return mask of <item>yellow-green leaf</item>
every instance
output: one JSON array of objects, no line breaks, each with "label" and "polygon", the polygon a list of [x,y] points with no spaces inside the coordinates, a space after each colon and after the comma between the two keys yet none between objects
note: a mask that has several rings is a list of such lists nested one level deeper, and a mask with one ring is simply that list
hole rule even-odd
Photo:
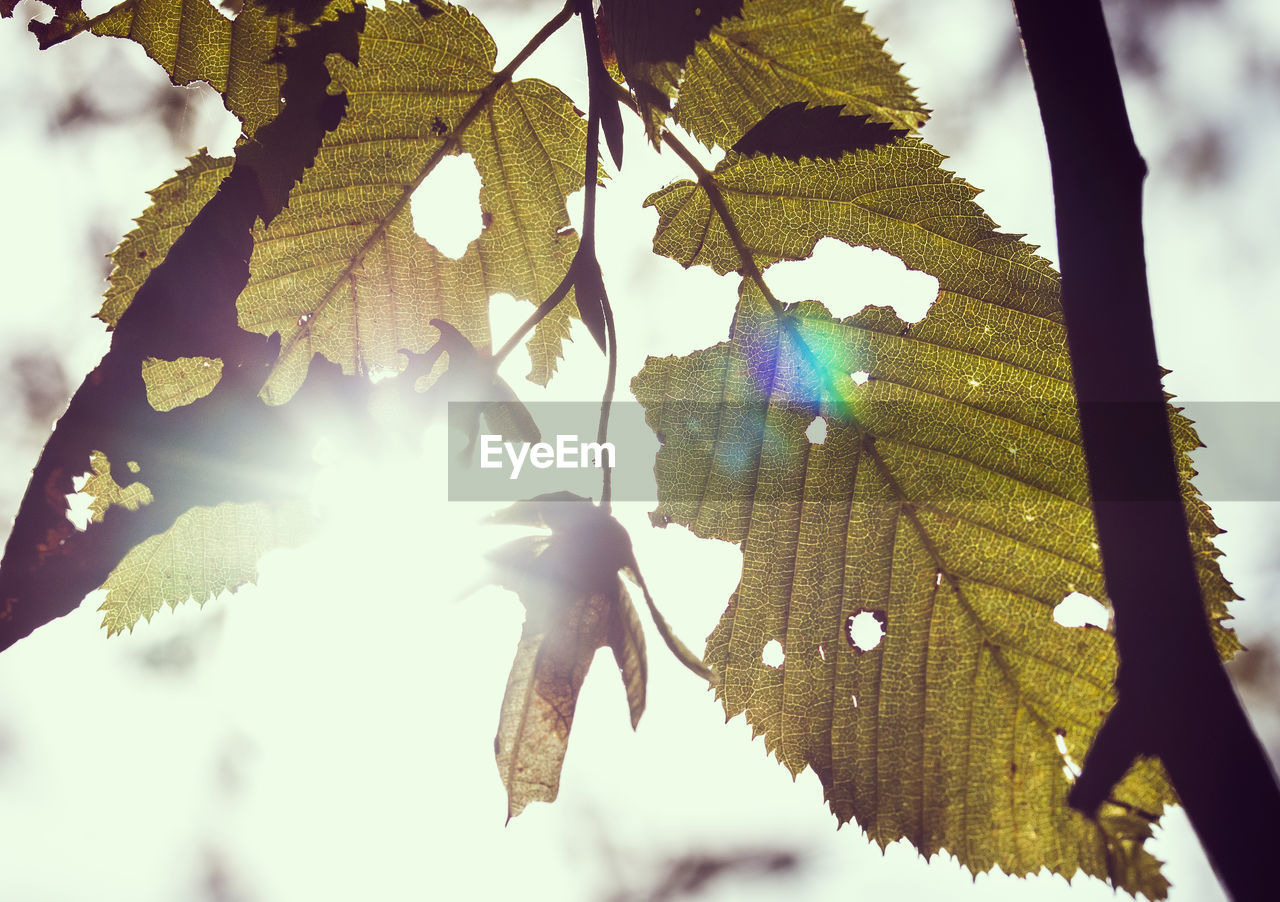
[{"label": "yellow-green leaf", "polygon": [[201,357],[184,357],[172,361],[148,358],[143,361],[141,374],[144,381],[148,403],[157,411],[164,412],[192,403],[208,395],[213,391],[221,377],[223,365],[222,359]]},{"label": "yellow-green leaf", "polygon": [[98,317],[113,329],[153,269],[163,261],[169,250],[203,206],[213,197],[222,181],[231,170],[232,158],[214,158],[202,149],[190,158],[188,166],[149,192],[151,204],[143,214],[135,220],[137,227],[127,234],[110,256],[114,264]]},{"label": "yellow-green leaf", "polygon": [[[432,317],[449,322],[479,348],[489,344],[488,301],[497,292],[539,303],[560,282],[578,245],[565,208],[567,195],[581,187],[586,124],[563,93],[536,78],[514,82],[494,72],[495,44],[477,19],[459,7],[430,3],[441,11],[426,20],[414,4],[390,3],[385,10],[370,10],[361,40],[359,67],[331,57],[334,91],[345,91],[350,101],[344,121],[325,140],[312,167],[291,194],[288,208],[258,235],[249,284],[238,303],[241,326],[265,334],[282,333],[282,354],[265,391],[272,403],[286,400],[300,385],[312,355],[319,352],[351,373],[397,367],[399,349],[422,352],[435,340]],[[460,260],[450,260],[414,233],[409,205],[411,195],[445,154],[470,153],[479,171],[485,229]],[[553,370],[572,304],[561,304],[535,334],[533,379],[545,382]]]},{"label": "yellow-green leaf", "polygon": [[[706,661],[721,677],[717,691],[729,717],[742,713],[790,771],[813,767],[840,822],[854,819],[881,845],[906,836],[926,857],[946,849],[977,873],[997,865],[1012,874],[1083,871],[1158,898],[1166,885],[1142,845],[1150,826],[1129,809],[1158,814],[1173,795],[1154,766],[1139,765],[1120,786],[1100,825],[1069,808],[1058,730],[1074,760],[1080,762],[1113,699],[1114,639],[1106,630],[1060,627],[1053,609],[1072,590],[1105,599],[1070,388],[1034,340],[1034,325],[995,306],[945,298],[912,330],[882,307],[837,322],[812,301],[789,313],[799,336],[844,387],[847,407],[818,402],[823,385],[757,290],[747,286],[738,311],[733,340],[683,358],[652,359],[632,385],[654,429],[666,438],[657,460],[660,514],[703,535],[739,542],[744,556],[742,580],[707,647]],[[879,645],[855,644],[849,622],[868,614],[885,628]],[[966,336],[999,331],[1004,352],[984,355]],[[828,421],[825,441],[813,445],[805,431],[819,410]],[[1231,591],[1209,562],[1201,575],[1220,595]],[[764,662],[764,649],[776,640],[785,656],[779,667]],[[857,388],[847,377],[860,369],[874,377]]]},{"label": "yellow-green leaf", "polygon": [[[101,522],[110,506],[118,505],[132,512],[152,502],[154,497],[149,487],[138,480],[122,486],[114,478],[110,461],[104,453],[94,450],[90,456],[91,474],[79,491],[92,499],[89,507],[92,522]],[[130,461],[126,467],[133,475],[139,472],[138,463]]]},{"label": "yellow-green leaf", "polygon": [[689,59],[674,110],[676,121],[707,145],[717,144],[727,149],[776,107],[803,100],[815,105],[842,105],[847,114],[860,114],[910,130],[921,127],[928,115],[899,71],[900,67],[882,49],[883,43],[865,23],[862,14],[834,0],[746,0],[741,18],[728,18],[712,30],[708,40],[698,43]]},{"label": "yellow-green leaf", "polygon": [[[909,325],[883,306],[837,322],[815,301],[776,310],[753,280],[745,281],[731,341],[685,357],[650,361],[632,386],[665,443],[656,461],[661,518],[686,524],[698,534],[741,543],[743,578],[706,650],[728,715],[743,713],[792,772],[813,767],[839,820],[855,819],[880,844],[906,837],[927,856],[946,849],[975,871],[1088,873],[1158,898],[1167,886],[1142,842],[1172,793],[1155,765],[1135,766],[1096,824],[1070,809],[1059,736],[1072,760],[1081,761],[1114,698],[1115,646],[1110,631],[1057,625],[1053,608],[1073,591],[1105,600],[1054,271],[1016,236],[1002,235],[973,199],[977,191],[940,168],[941,156],[915,138],[830,161],[729,157],[713,172],[710,187],[680,182],[650,198],[661,214],[655,246],[686,265],[703,262],[722,272],[806,257],[823,235],[887,251],[939,280],[939,297],[921,322]],[[1234,594],[1217,567],[1212,518],[1187,480],[1183,490],[1208,613],[1224,657],[1239,647],[1220,622]],[[1197,437],[1187,422],[1171,410],[1171,425],[1186,480]],[[860,616],[884,626],[880,644],[860,643],[849,629]],[[814,444],[805,433],[819,413],[827,422],[826,439]],[[771,641],[781,645],[781,666],[763,660]]]},{"label": "yellow-green leaf", "polygon": [[309,533],[311,520],[300,504],[281,505],[224,503],[214,507],[195,507],[180,516],[169,530],[147,539],[131,550],[100,587],[108,592],[99,609],[104,612],[102,625],[111,635],[131,629],[142,620],[149,620],[165,603],[172,607],[191,599],[202,605],[223,591],[232,591],[244,584],[256,582],[260,557],[271,549],[299,544]]},{"label": "yellow-green leaf", "polygon": [[[257,129],[280,113],[284,69],[272,61],[272,53],[302,27],[288,13],[273,16],[257,3],[245,3],[233,22],[220,14],[208,0],[125,0],[92,19],[77,8],[36,29],[43,47],[53,45],[85,31],[104,36],[127,38],[140,44],[149,56],[166,70],[174,84],[187,85],[197,81],[207,82],[222,95],[226,107],[242,121],[244,135],[251,137]],[[325,9],[325,17],[352,6],[350,0],[338,0]]]}]

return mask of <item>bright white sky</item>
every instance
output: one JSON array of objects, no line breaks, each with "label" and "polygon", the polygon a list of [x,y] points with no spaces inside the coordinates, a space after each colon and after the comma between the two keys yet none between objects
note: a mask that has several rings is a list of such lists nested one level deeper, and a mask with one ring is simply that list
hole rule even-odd
[{"label": "bright white sky", "polygon": [[[534,806],[504,829],[505,800],[491,751],[501,697],[523,614],[513,597],[491,588],[462,597],[478,580],[480,551],[509,537],[507,528],[473,528],[481,508],[442,511],[430,452],[354,473],[355,486],[324,498],[350,511],[344,532],[263,560],[260,584],[205,606],[162,613],[130,635],[106,641],[91,603],[0,655],[0,898],[19,900],[303,900],[516,897],[582,901],[649,887],[665,861],[690,851],[793,850],[805,859],[797,874],[775,878],[752,875],[712,884],[705,899],[941,898],[1113,899],[1101,883],[971,877],[948,860],[926,864],[908,847],[879,852],[852,826],[837,833],[811,772],[793,782],[739,719],[725,726],[721,707],[651,638],[649,710],[633,735],[613,664],[600,661],[581,697],[558,803]],[[1274,365],[1277,182],[1272,168],[1279,123],[1257,74],[1237,63],[1234,29],[1247,27],[1277,60],[1280,26],[1265,0],[1239,1],[1230,17],[1190,10],[1163,37],[1174,93],[1129,90],[1135,133],[1154,170],[1148,188],[1148,248],[1161,354],[1179,396],[1201,400],[1280,400]],[[123,111],[163,76],[132,44],[86,37],[42,55],[17,21],[0,22],[0,271],[6,272],[0,378],[11,354],[30,349],[56,355],[74,387],[108,346],[95,311],[105,271],[96,256],[123,234],[153,188],[200,145],[228,152],[236,126],[210,102],[188,123],[189,147],[176,150],[152,119],[54,133],[49,121],[68,84],[82,83]],[[987,189],[981,200],[999,223],[1053,250],[1050,192],[1037,113],[1024,73],[978,108],[963,103],[965,81],[1013,26],[1007,3],[878,2],[870,16],[936,116],[925,132],[966,179]],[[737,286],[704,268],[690,273],[647,252],[657,214],[639,207],[649,191],[685,173],[670,155],[654,159],[631,122],[624,175],[611,181],[601,200],[601,260],[618,315],[621,392],[648,355],[682,354],[725,338]],[[646,503],[618,507],[654,595],[677,631],[695,646],[711,631],[736,583],[741,557],[734,547],[648,526]],[[887,257],[823,242],[812,261],[774,267],[770,281],[784,301],[816,296],[841,315],[884,302],[917,319],[937,286]],[[1227,574],[1247,600],[1238,612],[1246,642],[1274,631],[1276,505],[1217,504]],[[1221,118],[1233,169],[1222,186],[1195,190],[1165,172],[1178,119],[1231,101]],[[0,512],[12,515],[43,440],[10,406],[0,407]],[[1183,820],[1177,815],[1157,848],[1180,900],[1213,900],[1219,892]],[[578,334],[547,399],[595,400],[604,363],[586,333]],[[476,3],[506,59],[559,4]],[[521,71],[554,80],[586,107],[576,27],[564,30]],[[423,191],[470,186],[458,230],[479,231],[473,185],[463,172],[437,172]],[[187,648],[196,656],[191,667],[167,670],[144,667],[145,657]],[[494,335],[505,336],[528,311],[509,302],[494,310]],[[521,384],[528,358],[516,353],[505,375]]]}]

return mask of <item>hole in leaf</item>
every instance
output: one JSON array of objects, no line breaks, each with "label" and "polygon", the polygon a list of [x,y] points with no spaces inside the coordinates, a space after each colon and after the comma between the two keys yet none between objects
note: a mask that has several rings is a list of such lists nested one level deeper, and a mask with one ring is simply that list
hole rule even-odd
[{"label": "hole in leaf", "polygon": [[76,530],[83,532],[87,529],[92,517],[91,505],[93,500],[91,496],[80,491],[93,474],[86,472],[72,478],[73,492],[65,496],[68,503],[66,517]]},{"label": "hole in leaf", "polygon": [[896,257],[884,251],[863,247],[852,247],[834,238],[824,238],[817,243],[811,257],[805,260],[780,262],[769,267],[770,285],[779,297],[793,299],[814,297],[814,285],[845,287],[824,290],[818,298],[838,318],[855,314],[868,305],[891,306],[900,318],[909,323],[919,321],[938,296],[939,288],[936,278],[918,271],[910,270]]},{"label": "hole in leaf", "polygon": [[1106,630],[1110,621],[1110,612],[1106,606],[1097,600],[1081,593],[1072,591],[1054,608],[1053,615],[1055,622],[1066,627],[1079,628],[1091,625]]},{"label": "hole in leaf", "polygon": [[1064,763],[1063,770],[1069,782],[1074,782],[1081,772],[1081,768],[1073,759],[1069,752],[1065,737],[1065,730],[1059,728],[1054,731],[1056,748]]},{"label": "hole in leaf", "polygon": [[825,662],[826,658],[824,647],[820,645],[818,648],[818,652],[821,660]]},{"label": "hole in leaf", "polygon": [[851,698],[852,704],[854,708],[858,708],[858,700],[856,695],[852,695]]},{"label": "hole in leaf", "polygon": [[852,373],[850,375],[851,380],[857,385],[861,385],[868,381],[869,377],[869,373],[865,371],[860,370]]},{"label": "hole in leaf", "polygon": [[243,0],[209,0],[210,4],[220,15],[229,20],[234,21],[243,7]]},{"label": "hole in leaf", "polygon": [[816,415],[806,430],[806,436],[811,443],[820,445],[824,443],[828,433],[828,425],[826,419]]},{"label": "hole in leaf", "polygon": [[481,180],[470,153],[444,158],[411,196],[410,207],[414,230],[447,257],[458,259],[464,255],[470,243],[480,235],[483,228],[483,219],[479,201]]},{"label": "hole in leaf", "polygon": [[762,660],[765,665],[775,669],[780,668],[784,662],[785,654],[782,644],[778,640],[774,639],[769,641],[764,647],[762,651]]},{"label": "hole in leaf", "polygon": [[845,623],[846,638],[852,648],[857,651],[864,652],[875,649],[879,645],[884,634],[885,622],[885,614],[880,611],[861,611],[849,617]]}]

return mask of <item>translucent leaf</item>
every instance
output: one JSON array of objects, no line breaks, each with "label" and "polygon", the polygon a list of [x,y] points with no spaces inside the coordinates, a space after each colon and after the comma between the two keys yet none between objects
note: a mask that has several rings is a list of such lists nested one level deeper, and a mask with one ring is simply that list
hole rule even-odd
[{"label": "translucent leaf", "polygon": [[108,592],[99,609],[104,612],[102,625],[111,635],[131,629],[142,620],[149,620],[165,603],[172,607],[192,599],[202,605],[223,591],[232,590],[257,580],[259,558],[273,548],[300,544],[309,534],[310,520],[299,503],[275,507],[262,503],[244,504],[225,503],[214,507],[195,507],[180,516],[166,532],[150,537],[130,551],[100,587]]},{"label": "translucent leaf", "polygon": [[899,71],[900,67],[882,49],[883,43],[864,22],[862,14],[832,0],[746,0],[741,18],[728,18],[711,31],[709,39],[698,43],[687,63],[674,112],[676,121],[702,142],[728,148],[778,106],[798,101],[843,106],[848,114],[859,114],[912,131],[922,125],[928,115]]},{"label": "translucent leaf", "polygon": [[647,666],[643,628],[618,575],[620,570],[638,576],[629,538],[619,522],[588,500],[569,493],[558,493],[516,503],[494,517],[497,522],[549,527],[552,535],[529,536],[510,542],[490,554],[499,584],[516,592],[528,612],[506,688],[495,743],[495,756],[508,796],[508,818],[516,816],[532,801],[554,802],[580,689],[598,648],[610,646],[625,686],[632,727],[636,727],[645,707]]},{"label": "translucent leaf", "polygon": [[[87,30],[98,35],[131,39],[140,44],[150,57],[163,67],[177,86],[205,81],[221,94],[227,109],[241,119],[246,137],[280,113],[284,68],[273,63],[273,52],[304,24],[285,11],[278,16],[255,3],[245,3],[233,22],[219,13],[208,0],[125,0],[100,15],[90,18],[74,3],[46,24],[30,24],[45,49]],[[352,6],[351,0],[337,0],[326,7],[325,17]]]},{"label": "translucent leaf", "polygon": [[110,256],[114,264],[98,317],[113,329],[153,269],[164,260],[169,250],[195,216],[214,195],[222,181],[231,170],[232,158],[212,158],[204,149],[190,158],[188,166],[148,193],[152,203],[136,221],[137,227],[127,234]]},{"label": "translucent leaf", "polygon": [[201,357],[184,357],[172,361],[149,358],[143,361],[141,374],[145,385],[148,403],[157,411],[164,412],[192,403],[210,394],[216,386],[221,376],[223,363],[220,359]]},{"label": "translucent leaf", "polygon": [[[91,474],[80,489],[80,493],[90,496],[92,500],[89,506],[92,522],[101,522],[110,508],[117,505],[131,511],[151,503],[154,497],[149,487],[138,480],[125,485],[118,483],[112,474],[112,466],[106,455],[99,451],[94,451],[90,456],[90,466]],[[131,473],[138,473],[137,463],[130,462],[127,468]]]},{"label": "translucent leaf", "polygon": [[[839,820],[855,819],[881,845],[905,836],[927,856],[946,848],[974,871],[1090,873],[1131,891],[1161,897],[1167,886],[1142,842],[1172,794],[1156,765],[1139,764],[1115,791],[1112,805],[1096,824],[1065,805],[1070,779],[1057,743],[1080,762],[1114,699],[1115,646],[1108,631],[1060,627],[1052,610],[1071,591],[1105,599],[1070,377],[1056,273],[1016,236],[1003,235],[973,200],[976,190],[940,168],[941,156],[916,138],[826,161],[730,156],[713,172],[709,188],[681,182],[651,197],[661,216],[655,247],[685,264],[706,263],[720,272],[806,256],[823,235],[887,251],[938,279],[941,291],[925,318],[910,326],[883,306],[837,322],[816,301],[776,310],[752,280],[745,283],[730,342],[680,358],[651,360],[632,385],[664,443],[656,464],[660,505],[655,517],[687,524],[698,534],[738,542],[744,553],[743,578],[706,650],[728,715],[743,713],[792,772],[813,767]],[[1183,490],[1208,613],[1224,657],[1239,649],[1235,636],[1219,624],[1234,593],[1217,568],[1213,520],[1188,481]],[[1185,475],[1197,438],[1188,423],[1171,410],[1171,428]],[[854,635],[855,620],[869,613],[885,630],[877,645]],[[779,667],[765,664],[762,651],[776,640],[785,656]],[[816,415],[829,424],[821,445],[805,435]]]},{"label": "translucent leaf", "polygon": [[[313,166],[290,196],[288,208],[257,236],[249,284],[238,303],[241,326],[263,334],[282,333],[282,354],[264,394],[275,404],[286,400],[303,380],[312,354],[321,353],[350,373],[396,367],[400,348],[422,353],[434,340],[433,317],[449,322],[478,347],[488,346],[488,299],[501,292],[538,303],[554,289],[566,271],[578,244],[565,208],[567,195],[581,187],[586,124],[563,93],[536,78],[513,82],[494,73],[494,43],[477,19],[459,7],[437,4],[441,12],[426,20],[414,5],[393,3],[384,10],[371,10],[361,39],[359,67],[333,57],[334,88],[348,94],[347,118],[324,141]],[[471,153],[482,179],[480,198],[486,228],[459,261],[446,257],[414,233],[409,198],[445,154]],[[535,334],[533,380],[545,382],[553,371],[573,304],[561,304]]]}]

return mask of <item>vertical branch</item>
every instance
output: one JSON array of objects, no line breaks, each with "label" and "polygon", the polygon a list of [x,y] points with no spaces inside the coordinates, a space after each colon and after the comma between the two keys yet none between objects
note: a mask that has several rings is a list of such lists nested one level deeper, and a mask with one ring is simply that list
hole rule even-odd
[{"label": "vertical branch", "polygon": [[1271,764],[1251,728],[1214,647],[1190,543],[1155,346],[1145,273],[1141,192],[1147,169],[1134,142],[1099,0],[1068,4],[1013,0],[1044,124],[1051,165],[1062,276],[1062,297],[1080,421],[1107,590],[1113,606],[1118,655],[1117,702],[1097,736],[1069,798],[1071,805],[1092,815],[1138,755],[1159,756],[1221,880],[1236,899],[1262,898],[1271,881],[1274,830],[1280,821],[1280,794]]}]

